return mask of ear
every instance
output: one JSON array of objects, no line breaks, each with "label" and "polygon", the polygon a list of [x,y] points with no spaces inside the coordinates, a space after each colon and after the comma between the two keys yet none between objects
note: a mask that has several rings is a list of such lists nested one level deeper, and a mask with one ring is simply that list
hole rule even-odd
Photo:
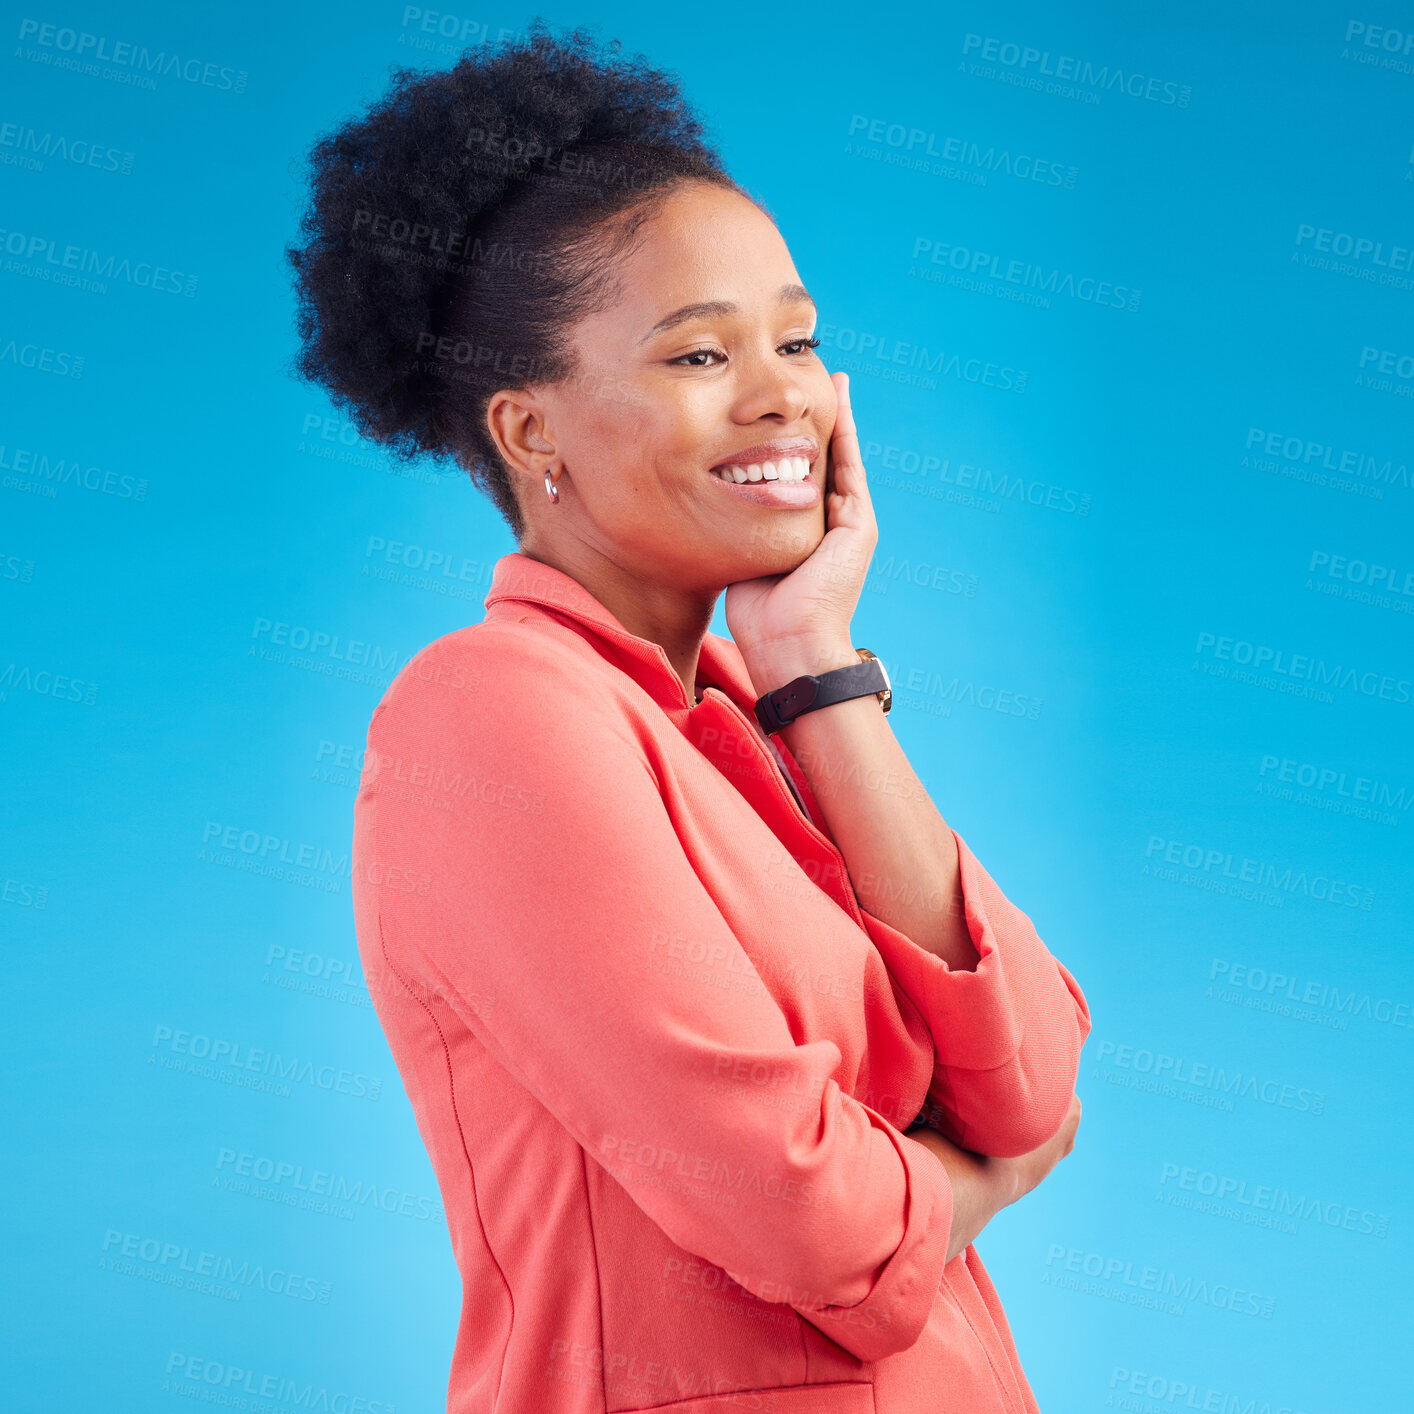
[{"label": "ear", "polygon": [[503,460],[512,471],[534,479],[542,478],[557,449],[544,402],[532,389],[500,389],[491,395],[486,412],[487,426]]}]

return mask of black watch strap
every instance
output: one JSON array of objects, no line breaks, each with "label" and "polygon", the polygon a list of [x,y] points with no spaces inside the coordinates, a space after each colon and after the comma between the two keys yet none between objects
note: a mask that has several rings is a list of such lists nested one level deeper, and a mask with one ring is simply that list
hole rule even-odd
[{"label": "black watch strap", "polygon": [[800,716],[813,710],[864,695],[877,694],[886,713],[891,705],[891,688],[883,665],[871,654],[865,658],[861,650],[861,661],[818,675],[803,675],[764,695],[756,701],[754,710],[759,724],[768,735],[778,732]]}]

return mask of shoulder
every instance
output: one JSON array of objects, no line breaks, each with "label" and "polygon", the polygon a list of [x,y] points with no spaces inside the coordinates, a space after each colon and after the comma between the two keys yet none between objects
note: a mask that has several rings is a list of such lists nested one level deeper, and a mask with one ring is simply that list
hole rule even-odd
[{"label": "shoulder", "polygon": [[485,688],[513,688],[565,675],[575,663],[572,646],[528,621],[489,620],[441,635],[414,654],[391,681],[376,711],[404,708],[450,691],[473,695]]},{"label": "shoulder", "polygon": [[544,734],[557,732],[602,740],[605,735],[633,738],[625,707],[614,687],[614,670],[583,640],[541,620],[496,619],[465,627],[439,637],[412,656],[395,677],[371,715],[369,746],[417,743],[452,745],[459,751],[487,755],[523,751]]}]

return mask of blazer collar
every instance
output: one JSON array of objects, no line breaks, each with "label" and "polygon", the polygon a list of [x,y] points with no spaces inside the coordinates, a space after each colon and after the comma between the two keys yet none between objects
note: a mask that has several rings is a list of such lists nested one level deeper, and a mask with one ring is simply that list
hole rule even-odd
[{"label": "blazer collar", "polygon": [[[616,616],[579,582],[557,568],[513,550],[497,560],[485,602],[487,619],[512,618],[527,607],[569,621],[604,655],[623,668],[666,708],[693,710],[693,706],[661,645],[628,632]],[[750,716],[757,696],[738,648],[731,639],[708,631],[704,636],[699,655],[697,675],[700,685],[717,687]]]}]

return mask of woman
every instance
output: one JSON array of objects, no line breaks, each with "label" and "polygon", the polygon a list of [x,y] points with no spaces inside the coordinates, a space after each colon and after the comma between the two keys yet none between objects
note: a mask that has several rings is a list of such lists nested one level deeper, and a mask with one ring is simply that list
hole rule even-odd
[{"label": "woman", "polygon": [[[1036,1409],[999,1300],[971,1242],[996,1210],[1030,1190],[1071,1147],[1080,1109],[1072,1091],[1090,1018],[1081,990],[930,802],[886,721],[886,680],[849,634],[877,533],[843,375],[830,376],[814,352],[815,308],[770,217],[727,176],[668,78],[642,64],[594,55],[582,31],[557,42],[537,22],[527,43],[465,57],[448,73],[400,72],[382,103],[317,146],[306,245],[292,253],[301,295],[302,373],[325,383],[366,434],[402,452],[455,457],[494,499],[520,546],[496,562],[484,621],[441,637],[407,663],[374,711],[354,821],[355,916],[363,967],[443,1193],[465,1296],[449,1386],[449,1410],[822,1414],[1012,1414]],[[723,589],[730,640],[707,628]]]}]

